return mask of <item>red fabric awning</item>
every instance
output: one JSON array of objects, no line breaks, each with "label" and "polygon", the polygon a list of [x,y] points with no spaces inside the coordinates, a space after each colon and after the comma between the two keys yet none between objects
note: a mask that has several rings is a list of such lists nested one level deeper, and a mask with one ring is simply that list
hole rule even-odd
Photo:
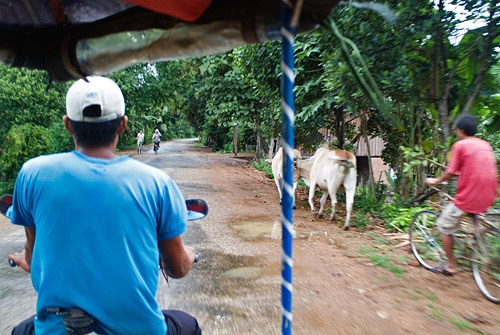
[{"label": "red fabric awning", "polygon": [[162,14],[166,14],[184,21],[192,22],[199,18],[210,4],[213,0],[123,0],[126,2],[132,3],[138,6],[146,8]]}]

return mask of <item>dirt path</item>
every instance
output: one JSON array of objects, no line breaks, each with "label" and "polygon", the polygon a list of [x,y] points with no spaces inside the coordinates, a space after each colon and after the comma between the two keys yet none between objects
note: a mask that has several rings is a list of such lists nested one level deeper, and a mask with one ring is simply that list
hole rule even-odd
[{"label": "dirt path", "polygon": [[[300,192],[293,218],[297,233],[293,248],[294,260],[293,333],[301,335],[340,334],[500,334],[500,306],[491,303],[482,297],[474,282],[470,272],[464,272],[451,278],[431,273],[415,265],[414,259],[408,247],[394,248],[401,241],[393,241],[388,238],[384,229],[376,226],[364,232],[345,231],[340,228],[342,221],[332,223],[326,219],[314,219],[309,212],[305,192]],[[276,238],[276,222],[280,222],[280,207],[274,182],[237,156],[203,153],[212,164],[210,182],[221,188],[220,192],[208,196],[207,201],[215,202],[222,196],[232,212],[227,218],[227,226],[245,242],[253,244],[268,260],[269,267],[267,271],[274,277],[280,269],[280,240]],[[256,328],[248,334],[270,334]],[[338,218],[343,218],[342,205]]]},{"label": "dirt path", "polygon": [[[500,334],[500,305],[494,305],[482,297],[469,271],[453,277],[438,276],[416,266],[409,248],[395,248],[398,242],[390,240],[381,227],[375,226],[363,232],[341,230],[342,220],[332,223],[326,219],[314,219],[308,210],[305,192],[299,192],[294,219],[297,236],[294,240],[293,305],[293,335],[362,334]],[[211,153],[205,148],[194,147],[190,141],[179,141],[163,146],[157,156],[147,152],[139,157],[133,152],[125,152],[147,163],[163,169],[178,181],[185,197],[203,197],[210,205],[209,217],[200,222],[190,223],[186,240],[202,253],[202,261],[188,278],[172,282],[168,289],[163,285],[160,289],[159,300],[173,308],[187,309],[198,317],[206,335],[254,334],[261,335],[280,334],[281,251],[280,230],[280,209],[277,190],[273,181],[249,165],[243,154],[237,156]],[[1,282],[6,283],[12,279],[6,264],[1,264]],[[10,286],[0,291],[0,297],[17,292]],[[12,243],[2,240],[3,250],[12,250]],[[17,310],[15,302],[9,301],[10,310]],[[4,233],[13,229],[0,223]],[[343,219],[342,204],[338,204],[340,208],[339,218]],[[0,329],[8,329],[2,327],[3,314],[0,318]],[[23,276],[14,271],[14,277]],[[178,293],[184,300],[175,298]]]}]

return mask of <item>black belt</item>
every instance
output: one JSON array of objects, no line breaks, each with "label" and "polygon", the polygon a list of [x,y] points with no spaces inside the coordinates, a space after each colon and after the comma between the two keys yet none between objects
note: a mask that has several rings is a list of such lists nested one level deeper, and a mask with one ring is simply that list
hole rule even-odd
[{"label": "black belt", "polygon": [[57,307],[50,307],[46,309],[47,314],[52,314],[64,316],[63,322],[66,328],[67,334],[74,335],[82,335],[90,333],[90,326],[94,323],[94,318],[89,314],[83,310],[79,308],[73,308],[69,309]]}]

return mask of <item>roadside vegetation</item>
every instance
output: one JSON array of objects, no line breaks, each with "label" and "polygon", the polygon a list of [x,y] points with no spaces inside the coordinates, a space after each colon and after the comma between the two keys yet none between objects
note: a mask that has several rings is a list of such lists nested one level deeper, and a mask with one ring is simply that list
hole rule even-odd
[{"label": "roadside vegetation", "polygon": [[[500,6],[493,0],[436,1],[390,0],[383,6],[359,7],[342,2],[316,30],[295,36],[295,145],[311,153],[325,141],[324,132],[329,133],[328,146],[354,151],[359,142],[374,137],[381,137],[385,145],[381,159],[395,171],[395,178],[388,178],[388,184],[375,183],[373,175],[357,191],[353,224],[361,229],[379,219],[389,231],[406,231],[414,213],[427,205],[432,195],[424,184],[425,177],[439,175],[446,158],[453,141],[453,123],[461,114],[470,113],[478,118],[481,132],[477,136],[489,140],[500,162]],[[160,129],[164,139],[199,137],[201,143],[218,152],[255,151],[255,165],[271,177],[270,166],[266,161],[277,149],[281,140],[282,116],[280,87],[281,73],[281,41],[263,44],[246,46],[221,54],[156,64],[140,64],[109,75],[121,87],[125,97],[129,128],[120,138],[119,149],[134,147],[137,132],[143,129],[147,145],[155,128]],[[26,160],[37,155],[71,150],[74,145],[62,126],[61,118],[65,111],[65,92],[72,83],[54,83],[45,72],[0,67],[0,193],[10,193],[19,169]],[[463,29],[464,21],[477,24]]]}]

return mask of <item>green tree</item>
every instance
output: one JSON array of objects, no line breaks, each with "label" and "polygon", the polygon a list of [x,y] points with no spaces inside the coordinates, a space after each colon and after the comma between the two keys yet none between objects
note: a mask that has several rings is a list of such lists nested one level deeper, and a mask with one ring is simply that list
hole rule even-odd
[{"label": "green tree", "polygon": [[[264,140],[277,132],[272,125],[277,123],[273,120],[278,117],[279,96],[276,87],[279,87],[276,71],[273,66],[269,68],[255,66],[262,63],[264,59],[268,59],[276,49],[273,45],[265,44],[244,47],[225,54],[206,57],[200,69],[204,82],[198,86],[197,96],[205,100],[207,140],[216,149],[222,149],[224,145],[232,140],[231,133],[234,125],[238,126],[239,132],[245,133],[247,129],[251,129],[254,135],[253,142],[247,144],[255,144],[257,150],[256,154],[258,158],[264,156],[265,145]],[[269,83],[274,81],[274,85]],[[269,124],[270,119],[273,123]]]},{"label": "green tree", "polygon": [[12,125],[19,125],[27,123],[31,123],[46,127],[49,127],[54,121],[60,121],[65,112],[65,103],[64,99],[66,90],[69,84],[65,83],[63,84],[51,82],[46,72],[23,69],[0,67],[0,84],[2,88],[0,91],[0,119],[3,121],[0,124],[0,136],[3,137],[10,129]]},{"label": "green tree", "polygon": [[[498,18],[498,6],[493,9],[493,2],[467,1],[468,9],[477,8],[478,3],[489,4],[488,32],[478,36],[475,31],[469,33],[475,38],[469,40],[467,34],[458,46],[448,41],[457,31],[454,13],[441,7],[435,7],[432,1],[427,2],[408,0],[387,3],[395,10],[398,19],[395,24],[387,20],[377,12],[354,6],[339,7],[324,24],[324,29],[311,32],[299,39],[297,61],[300,71],[298,75],[297,101],[300,105],[298,116],[321,125],[336,118],[348,120],[356,117],[358,112],[370,109],[368,130],[371,136],[382,136],[386,145],[383,159],[401,172],[405,163],[400,147],[421,148],[426,154],[444,159],[442,135],[451,123],[453,115],[467,111],[472,101],[480,101],[486,114],[490,113],[490,106],[494,105],[494,92],[498,92],[498,84],[486,80],[491,70],[481,75],[481,70],[492,56],[494,60],[497,51],[488,47],[496,44],[494,23]],[[405,194],[413,188],[410,179],[398,178],[399,191]],[[423,168],[415,181],[422,186],[425,175]],[[477,57],[478,47],[483,44],[482,63]],[[337,109],[343,109],[348,114],[334,116]],[[471,55],[476,55],[476,61],[471,61]],[[484,87],[491,87],[488,93]],[[467,43],[474,40],[474,44]]]}]

